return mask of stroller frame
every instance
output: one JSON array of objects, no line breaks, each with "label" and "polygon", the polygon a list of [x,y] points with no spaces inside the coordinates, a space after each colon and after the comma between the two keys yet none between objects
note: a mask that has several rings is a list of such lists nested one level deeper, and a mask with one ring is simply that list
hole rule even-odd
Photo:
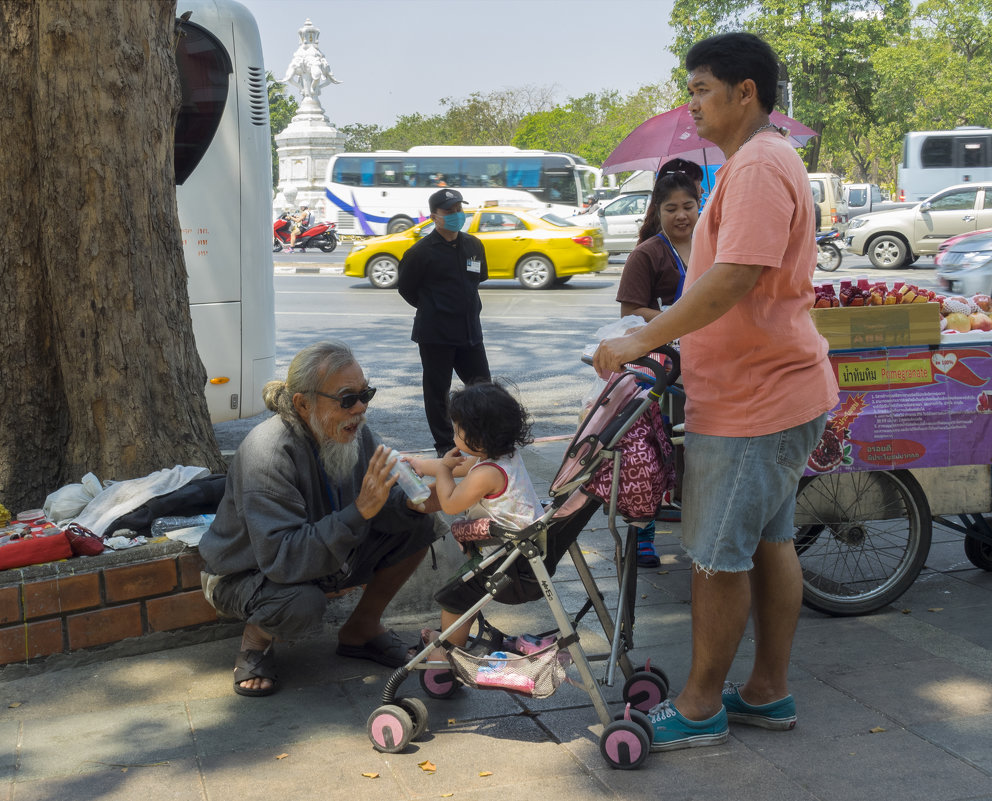
[{"label": "stroller frame", "polygon": [[[397,754],[428,728],[427,706],[418,698],[397,696],[398,688],[413,671],[420,671],[422,688],[433,698],[446,698],[468,681],[455,673],[452,661],[429,661],[428,657],[438,647],[450,654],[453,648],[446,638],[478,615],[481,635],[486,625],[480,613],[513,580],[508,573],[519,558],[525,560],[555,620],[555,644],[539,653],[559,667],[559,649],[567,652],[578,673],[579,681],[568,680],[587,693],[603,729],[599,751],[613,768],[639,768],[649,753],[654,730],[645,712],[668,697],[669,683],[663,671],[649,664],[636,669],[626,653],[633,648],[633,610],[636,586],[636,529],[630,526],[622,537],[616,523],[622,449],[616,446],[647,408],[678,389],[672,387],[678,376],[678,353],[667,347],[661,350],[673,360],[671,373],[653,359],[644,358],[632,363],[652,371],[655,384],[644,397],[628,403],[600,434],[582,437],[577,433],[568,450],[572,457],[595,443],[603,447],[579,458],[580,472],[552,491],[553,501],[540,517],[522,531],[505,531],[493,522],[489,527],[490,538],[482,544],[501,546],[460,577],[463,583],[495,567],[484,579],[485,594],[386,680],[381,705],[368,717],[367,732],[375,750]],[[609,529],[614,541],[619,590],[616,613],[612,615],[578,543],[578,536],[601,503],[590,496],[558,525],[576,527],[566,547],[556,558],[548,553],[553,519],[607,461],[612,462],[613,481],[606,511]],[[574,618],[570,617],[552,581],[552,572],[567,551],[588,598]],[[580,643],[577,625],[590,610],[594,611],[610,645],[610,652],[587,654]],[[625,709],[613,717],[590,663],[607,660],[608,664],[602,684],[613,687],[618,666],[626,680],[623,690]],[[628,369],[624,371],[643,378],[643,373]],[[504,690],[537,694],[504,686]],[[565,678],[562,667],[558,683]],[[553,693],[557,683],[545,695]]]}]

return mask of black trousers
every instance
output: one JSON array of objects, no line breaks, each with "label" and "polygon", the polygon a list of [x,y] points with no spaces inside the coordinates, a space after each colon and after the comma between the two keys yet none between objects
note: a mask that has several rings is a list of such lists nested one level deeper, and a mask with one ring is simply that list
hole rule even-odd
[{"label": "black trousers", "polygon": [[441,454],[454,447],[453,428],[447,409],[447,400],[451,385],[453,371],[464,384],[477,380],[490,380],[491,376],[484,344],[473,346],[463,346],[428,344],[420,343],[419,347],[423,371],[423,395],[425,412],[436,450]]}]

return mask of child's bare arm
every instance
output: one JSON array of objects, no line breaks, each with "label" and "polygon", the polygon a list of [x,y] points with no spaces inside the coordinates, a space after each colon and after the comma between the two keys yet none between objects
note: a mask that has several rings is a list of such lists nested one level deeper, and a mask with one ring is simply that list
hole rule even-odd
[{"label": "child's bare arm", "polygon": [[476,468],[456,485],[450,470],[444,468],[438,471],[436,478],[437,495],[443,511],[448,514],[459,514],[467,510],[486,496],[501,492],[506,486],[506,475],[495,466],[485,465]]}]

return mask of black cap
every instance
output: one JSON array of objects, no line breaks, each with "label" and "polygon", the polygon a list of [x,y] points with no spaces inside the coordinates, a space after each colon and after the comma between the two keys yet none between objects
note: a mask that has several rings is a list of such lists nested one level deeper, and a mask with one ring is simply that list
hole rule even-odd
[{"label": "black cap", "polygon": [[457,190],[451,189],[442,189],[432,194],[429,198],[429,207],[431,214],[439,209],[448,210],[455,205],[463,202],[463,197]]}]

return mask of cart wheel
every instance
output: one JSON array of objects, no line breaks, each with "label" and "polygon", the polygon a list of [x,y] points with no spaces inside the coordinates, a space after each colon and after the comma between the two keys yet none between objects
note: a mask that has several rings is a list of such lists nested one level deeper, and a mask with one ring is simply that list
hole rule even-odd
[{"label": "cart wheel", "polygon": [[429,716],[427,706],[421,699],[413,697],[399,697],[394,699],[394,703],[402,708],[411,718],[413,725],[413,730],[409,740],[418,740],[428,729]]},{"label": "cart wheel", "polygon": [[633,709],[646,713],[655,706],[661,703],[668,697],[669,687],[667,679],[662,672],[660,676],[655,670],[641,670],[632,674],[626,681],[623,688],[622,695],[625,702],[630,704]]},{"label": "cart wheel", "polygon": [[612,722],[606,727],[600,740],[600,753],[610,767],[622,770],[636,769],[645,761],[649,753],[651,740],[641,725],[633,720],[620,720]]},{"label": "cart wheel", "polygon": [[398,753],[405,749],[411,740],[414,730],[414,724],[408,712],[395,703],[378,707],[370,716],[367,723],[367,733],[376,751],[387,753]]},{"label": "cart wheel", "polygon": [[430,697],[438,699],[445,699],[451,697],[458,689],[460,685],[456,680],[453,671],[449,669],[429,669],[418,672],[421,686]]},{"label": "cart wheel", "polygon": [[898,599],[916,579],[928,555],[932,531],[931,513],[924,491],[908,470],[897,470],[818,475],[803,479],[799,486],[796,508],[796,548],[803,574],[803,602],[812,609],[836,616],[858,615],[877,610]]},{"label": "cart wheel", "polygon": [[645,671],[650,672],[662,679],[669,689],[671,685],[667,675],[664,670],[652,664],[651,660],[647,659],[646,664],[636,669],[639,671]]},{"label": "cart wheel", "polygon": [[648,736],[649,742],[653,739],[654,730],[648,715],[634,708],[627,704],[625,709],[617,713],[614,717],[614,721],[625,720],[630,720],[638,724]]},{"label": "cart wheel", "polygon": [[986,571],[992,571],[992,544],[972,536],[966,536],[964,543],[964,548],[966,556],[973,565]]}]

